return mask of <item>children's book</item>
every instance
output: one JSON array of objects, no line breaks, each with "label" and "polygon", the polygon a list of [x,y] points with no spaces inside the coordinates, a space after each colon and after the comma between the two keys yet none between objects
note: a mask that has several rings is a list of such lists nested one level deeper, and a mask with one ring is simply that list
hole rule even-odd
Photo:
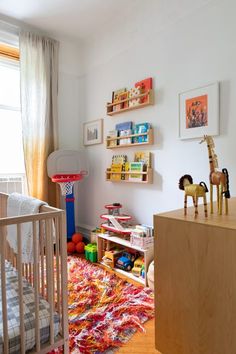
[{"label": "children's book", "polygon": [[112,164],[125,164],[123,163],[127,162],[127,155],[113,155],[112,160]]},{"label": "children's book", "polygon": [[[147,133],[151,127],[150,123],[144,122],[145,123],[136,124],[134,128],[134,134],[138,134]],[[148,141],[148,137],[149,136],[145,135],[142,136],[134,137],[134,143],[139,143],[146,142]]]},{"label": "children's book", "polygon": [[112,163],[111,168],[111,175],[110,179],[114,181],[121,180],[122,164],[120,163]]},{"label": "children's book", "polygon": [[[152,89],[152,78],[147,78],[145,79],[140,81],[136,83],[135,84],[136,89],[138,86],[141,90],[141,93],[144,93],[151,89]],[[149,97],[145,96],[140,99],[141,100],[140,104],[141,103],[147,102],[148,98]]]},{"label": "children's book", "polygon": [[128,122],[119,123],[115,125],[115,129],[119,131],[119,132],[123,130],[132,129],[132,125],[133,125],[132,121],[128,121]]},{"label": "children's book", "polygon": [[[126,88],[121,88],[123,89],[119,89],[112,92],[112,103],[118,103],[120,101],[119,97],[122,93],[126,92]],[[118,111],[122,108],[120,104],[117,104],[113,106],[113,111]]]},{"label": "children's book", "polygon": [[[116,138],[118,135],[118,131],[116,130],[112,130],[108,132],[107,138]],[[116,140],[111,140],[109,141],[108,142],[108,147],[113,147],[118,145],[118,141]]]},{"label": "children's book", "polygon": [[[132,130],[131,129],[127,129],[125,130],[121,130],[119,135],[120,137],[127,136],[131,135],[132,134]],[[131,144],[132,140],[132,138],[126,138],[122,139],[118,139],[120,140],[120,145],[122,145]]]},{"label": "children's book", "polygon": [[143,172],[143,163],[141,162],[130,162],[130,172],[135,172],[134,174],[132,173],[129,176],[129,180],[132,181],[142,181],[143,179],[143,175],[138,173],[139,172]]},{"label": "children's book", "polygon": [[148,168],[146,167],[151,167],[151,152],[147,151],[138,151],[140,152],[135,152],[134,159],[135,162],[142,162],[144,166],[144,167]]}]

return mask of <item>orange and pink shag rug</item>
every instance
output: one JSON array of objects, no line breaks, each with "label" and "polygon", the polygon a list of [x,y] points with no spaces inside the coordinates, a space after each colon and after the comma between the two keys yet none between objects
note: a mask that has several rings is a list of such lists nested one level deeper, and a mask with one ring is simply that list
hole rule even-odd
[{"label": "orange and pink shag rug", "polygon": [[112,353],[130,339],[130,338],[137,330],[144,331],[142,324],[149,319],[153,318],[154,314],[154,296],[152,291],[148,288],[144,288],[141,286],[136,286],[105,270],[98,266],[78,257],[70,256],[68,259],[68,273],[69,319],[70,353],[78,353],[89,354]]}]

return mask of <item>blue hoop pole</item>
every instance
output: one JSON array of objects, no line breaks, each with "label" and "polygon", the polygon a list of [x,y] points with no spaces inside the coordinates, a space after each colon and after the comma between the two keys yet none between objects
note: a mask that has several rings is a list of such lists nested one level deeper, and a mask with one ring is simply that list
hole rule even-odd
[{"label": "blue hoop pole", "polygon": [[66,205],[66,211],[67,229],[67,240],[71,240],[72,236],[75,232],[75,217],[74,200],[74,196],[73,191],[72,189],[72,194],[66,195],[65,199]]}]

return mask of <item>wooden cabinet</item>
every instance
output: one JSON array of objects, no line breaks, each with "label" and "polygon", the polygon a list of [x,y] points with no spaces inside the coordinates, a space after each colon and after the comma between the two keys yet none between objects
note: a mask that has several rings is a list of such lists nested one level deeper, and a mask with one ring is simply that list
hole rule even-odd
[{"label": "wooden cabinet", "polygon": [[199,215],[195,219],[193,208],[188,208],[188,216],[184,216],[183,209],[154,216],[155,240],[155,284],[156,322],[155,331],[156,349],[162,354],[236,354],[236,337],[235,333],[236,323],[236,198],[231,198],[229,205],[229,215],[220,216],[213,214],[205,219],[203,210],[199,210]]}]

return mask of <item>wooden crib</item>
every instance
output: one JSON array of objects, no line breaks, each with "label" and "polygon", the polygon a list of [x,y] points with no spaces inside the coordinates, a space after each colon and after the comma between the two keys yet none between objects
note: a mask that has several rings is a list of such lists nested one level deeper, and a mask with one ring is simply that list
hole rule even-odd
[{"label": "wooden crib", "polygon": [[[66,241],[65,211],[45,205],[41,206],[38,214],[27,215],[15,217],[7,217],[7,205],[8,195],[0,192],[0,233],[1,297],[0,310],[2,317],[0,327],[0,352],[7,353],[48,353],[54,349],[61,347],[63,353],[69,353],[68,344],[68,314],[67,291],[67,264]],[[22,223],[32,222],[33,236],[33,247],[34,263],[27,264],[22,262]],[[16,225],[17,231],[17,254],[14,254],[7,241],[7,230],[9,225]]]}]

